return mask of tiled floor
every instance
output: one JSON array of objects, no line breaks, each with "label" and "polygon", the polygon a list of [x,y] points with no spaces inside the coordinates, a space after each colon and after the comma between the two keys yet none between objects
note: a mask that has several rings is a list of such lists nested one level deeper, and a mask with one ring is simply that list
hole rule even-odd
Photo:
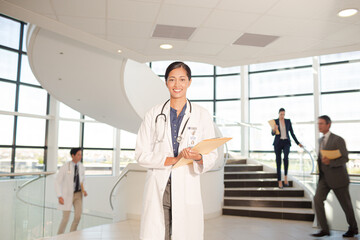
[{"label": "tiled floor", "polygon": [[[255,218],[228,216],[223,216],[205,221],[205,240],[237,240],[241,239],[252,240],[256,239],[277,240],[296,240],[317,239],[310,237],[311,233],[317,232],[317,229],[314,229],[311,222],[307,222],[287,220],[275,220],[271,219]],[[45,239],[60,240],[83,240],[87,239],[91,240],[95,239],[102,240],[138,240],[140,221],[129,220],[116,223],[94,227],[71,233],[69,233]],[[333,240],[338,239],[343,239],[342,236],[343,232],[337,231],[332,231],[332,236],[320,239],[329,239]],[[358,239],[357,237],[355,238],[347,238],[350,239]]]}]

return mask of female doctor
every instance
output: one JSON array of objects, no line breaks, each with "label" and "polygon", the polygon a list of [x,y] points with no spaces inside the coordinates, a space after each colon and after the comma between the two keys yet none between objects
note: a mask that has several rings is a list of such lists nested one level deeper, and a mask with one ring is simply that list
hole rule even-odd
[{"label": "female doctor", "polygon": [[[191,69],[182,62],[174,62],[168,66],[165,75],[165,82],[170,94],[169,100],[150,109],[146,114],[138,133],[135,154],[138,164],[148,169],[145,186],[141,220],[140,239],[154,240],[165,239],[181,240],[192,239],[203,240],[204,223],[200,183],[200,175],[213,167],[217,158],[216,150],[206,155],[202,155],[190,149],[202,140],[215,137],[212,116],[203,108],[190,102],[186,97],[186,92],[191,84]],[[192,159],[194,163],[172,169],[173,165],[177,163],[181,158]]]}]

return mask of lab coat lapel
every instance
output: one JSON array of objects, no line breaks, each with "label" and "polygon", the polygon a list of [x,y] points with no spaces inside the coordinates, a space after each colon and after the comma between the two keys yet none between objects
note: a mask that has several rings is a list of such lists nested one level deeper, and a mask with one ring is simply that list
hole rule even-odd
[{"label": "lab coat lapel", "polygon": [[187,133],[188,133],[187,129],[190,124],[191,119],[188,118],[190,117],[190,109],[189,102],[187,102],[187,106],[185,112],[185,114],[183,118],[180,126],[178,135],[180,136],[183,129],[187,120],[190,119],[189,120],[184,130],[184,132],[182,136],[182,140],[179,145],[179,154],[181,150],[187,147],[188,136]]},{"label": "lab coat lapel", "polygon": [[172,153],[173,151],[172,139],[171,130],[171,126],[170,121],[171,123],[170,114],[170,103],[166,105],[164,109],[164,112],[166,116],[167,121],[166,122],[166,126],[167,124],[166,129],[167,129],[166,133],[166,137],[168,141],[169,147],[171,150]]}]

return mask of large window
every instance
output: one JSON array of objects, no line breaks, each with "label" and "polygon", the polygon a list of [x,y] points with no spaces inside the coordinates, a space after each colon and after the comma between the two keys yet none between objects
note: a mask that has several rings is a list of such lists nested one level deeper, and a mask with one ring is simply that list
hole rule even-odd
[{"label": "large window", "polygon": [[0,115],[0,172],[7,173],[14,172],[18,173],[23,172],[44,171],[46,162],[45,153],[47,146],[45,141],[47,118],[48,95],[46,91],[42,89],[33,75],[28,63],[26,50],[24,43],[26,23],[21,22],[4,16],[0,16],[0,111],[3,111]]},{"label": "large window", "polygon": [[357,106],[360,101],[360,52],[349,52],[351,53],[333,54],[320,57],[321,83],[321,114],[327,114],[333,121],[330,131],[341,136],[345,139],[347,147],[350,152],[350,161],[348,165],[350,173],[360,173],[360,167],[358,163],[360,160],[360,135],[355,133],[360,129],[360,108]]},{"label": "large window", "polygon": [[[308,149],[313,149],[317,140],[315,134],[316,127],[315,110],[317,100],[314,96],[314,72],[315,68],[312,64],[312,57],[264,63],[245,66],[248,70],[248,79],[241,79],[240,66],[225,68],[203,63],[187,62],[192,71],[192,84],[188,91],[188,96],[191,101],[207,109],[218,125],[224,136],[233,137],[228,145],[230,150],[240,151],[242,135],[249,132],[249,147],[252,157],[267,159],[274,165],[273,141],[267,121],[278,118],[278,110],[282,107],[286,109],[286,117],[291,119],[296,136]],[[49,116],[50,109],[49,102],[50,96],[39,84],[32,72],[28,60],[25,43],[27,24],[0,14],[0,172],[21,172],[46,170],[46,158],[49,122],[53,116]],[[69,150],[73,147],[83,147],[83,162],[87,170],[86,174],[108,175],[113,173],[113,163],[119,160],[121,169],[134,160],[134,151],[136,143],[136,134],[117,129],[90,118],[61,103],[59,107],[58,138],[58,163],[60,167],[64,161],[70,160]],[[328,114],[333,120],[331,131],[337,133],[345,139],[350,155],[351,173],[360,173],[359,160],[360,162],[360,135],[353,132],[360,128],[360,108],[356,105],[360,100],[360,52],[350,52],[320,56],[319,80],[321,85],[319,108],[320,114]],[[173,60],[148,63],[153,71],[163,79],[167,67]],[[241,132],[242,116],[257,128],[251,128],[245,133]],[[298,147],[292,146],[290,157],[293,161],[297,161],[301,155]],[[241,92],[246,92],[249,96],[244,100]],[[241,109],[242,104],[248,104],[248,110]],[[246,89],[241,89],[243,85]]]},{"label": "large window", "polygon": [[59,139],[58,144],[59,148],[58,153],[58,165],[60,166],[65,162],[71,160],[70,149],[74,147],[79,147],[83,149],[83,154],[82,161],[85,167],[85,173],[88,175],[112,175],[115,143],[115,138],[114,136],[116,129],[106,124],[95,121],[95,120],[83,115],[64,104],[60,103],[59,106],[59,115],[60,119],[59,124]]}]

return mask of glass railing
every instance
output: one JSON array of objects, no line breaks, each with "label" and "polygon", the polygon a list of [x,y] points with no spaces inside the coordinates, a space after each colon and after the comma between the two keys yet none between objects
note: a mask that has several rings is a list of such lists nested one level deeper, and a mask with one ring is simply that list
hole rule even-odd
[{"label": "glass railing", "polygon": [[[18,240],[35,239],[57,235],[58,227],[62,218],[62,211],[57,210],[57,206],[55,194],[53,188],[54,172],[38,172],[36,173],[12,174],[0,174],[0,189],[1,209],[2,224],[0,224],[1,239]],[[87,209],[83,209],[83,213],[81,219],[78,230],[103,224],[112,223],[112,217],[111,215],[93,211]],[[70,227],[73,214],[71,212],[68,228]],[[70,231],[67,228],[66,232]]]}]

